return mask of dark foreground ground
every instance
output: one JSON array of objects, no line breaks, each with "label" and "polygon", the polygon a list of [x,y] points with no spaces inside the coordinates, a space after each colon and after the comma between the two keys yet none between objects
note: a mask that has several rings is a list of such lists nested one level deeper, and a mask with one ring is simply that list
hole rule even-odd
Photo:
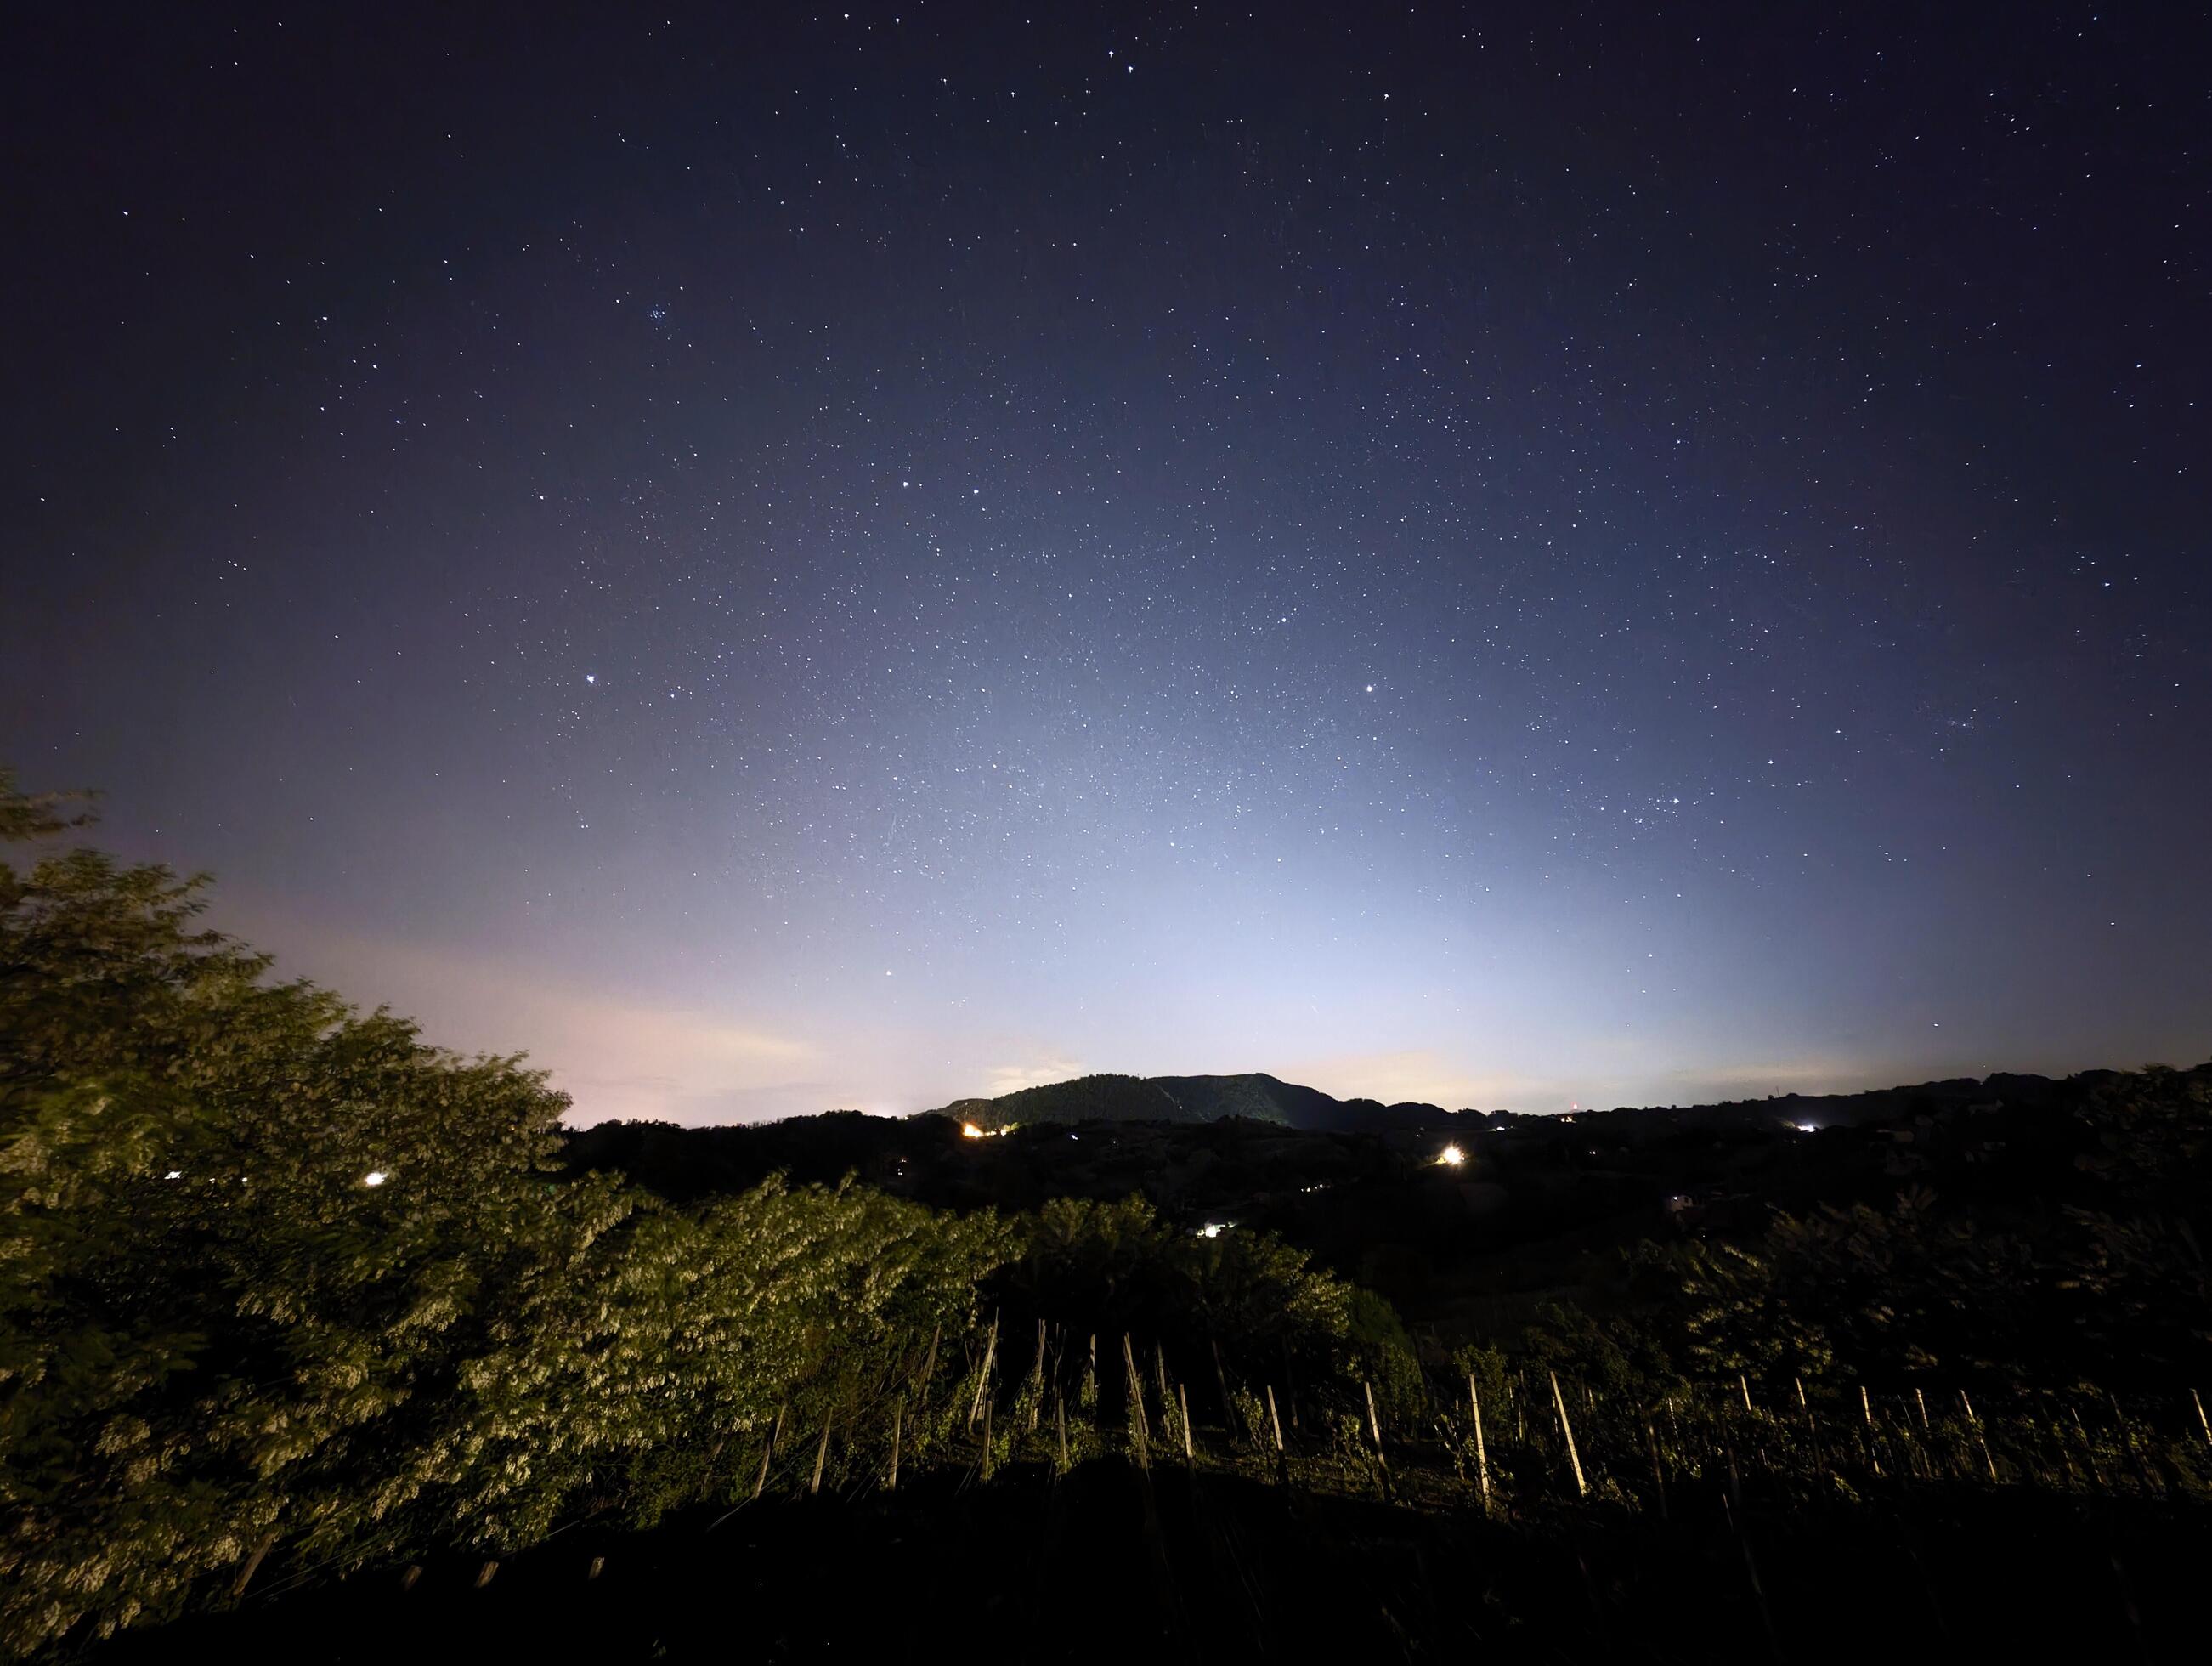
[{"label": "dark foreground ground", "polygon": [[1150,1477],[1102,1463],[1053,1485],[1042,1472],[1008,1472],[986,1487],[939,1484],[890,1497],[772,1501],[629,1534],[580,1525],[501,1565],[480,1588],[481,1558],[431,1562],[407,1589],[401,1568],[364,1571],[341,1583],[301,1583],[282,1569],[239,1610],[129,1636],[94,1653],[103,1666],[179,1659],[304,1662],[758,1660],[1230,1662],[1265,1660],[1874,1661],[1932,1656],[2086,1662],[2203,1659],[2203,1573],[2212,1554],[2212,1513],[2185,1505],[1936,1484],[1860,1500],[1729,1497],[1724,1487],[1674,1491],[1668,1519],[1601,1505],[1511,1525],[1164,1468]]}]

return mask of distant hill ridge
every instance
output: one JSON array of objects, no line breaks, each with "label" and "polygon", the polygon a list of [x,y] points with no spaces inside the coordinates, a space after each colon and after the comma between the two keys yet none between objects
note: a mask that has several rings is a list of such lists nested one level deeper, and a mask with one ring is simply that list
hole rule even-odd
[{"label": "distant hill ridge", "polygon": [[[919,1115],[946,1116],[990,1131],[1013,1125],[1106,1121],[1194,1123],[1240,1117],[1304,1131],[1417,1129],[1507,1112],[1454,1111],[1422,1102],[1382,1103],[1367,1097],[1346,1100],[1261,1073],[1146,1078],[1101,1073],[1019,1090],[1000,1097],[966,1098]],[[2048,1101],[2062,1085],[2040,1075],[2001,1073],[1832,1095],[1790,1095],[1694,1106],[1630,1108],[1578,1113],[1587,1118],[1625,1117],[1699,1126],[1788,1121],[1818,1126],[1887,1119],[1917,1110],[1983,1103],[2035,1104]],[[2069,1079],[2087,1088],[2112,1076],[2112,1072],[2090,1070]]]},{"label": "distant hill ridge", "polygon": [[944,1116],[991,1131],[1003,1127],[1039,1122],[1073,1123],[1091,1121],[1205,1122],[1237,1116],[1311,1132],[1415,1126],[1449,1120],[1452,1114],[1436,1105],[1411,1102],[1389,1105],[1365,1097],[1342,1101],[1314,1088],[1285,1082],[1262,1072],[1237,1074],[1145,1078],[1099,1073],[1024,1089],[994,1097],[963,1099],[923,1115]]}]

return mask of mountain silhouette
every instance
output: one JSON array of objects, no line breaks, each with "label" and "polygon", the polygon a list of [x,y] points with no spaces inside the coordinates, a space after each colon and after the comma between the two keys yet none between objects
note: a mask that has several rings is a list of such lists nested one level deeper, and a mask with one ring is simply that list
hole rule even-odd
[{"label": "mountain silhouette", "polygon": [[1387,1105],[1366,1097],[1342,1101],[1312,1087],[1286,1082],[1262,1072],[1237,1074],[1152,1077],[1097,1074],[1020,1090],[994,1097],[963,1099],[921,1115],[941,1116],[973,1125],[987,1132],[1030,1123],[1077,1123],[1093,1121],[1205,1122],[1237,1117],[1307,1131],[1343,1131],[1422,1127],[1448,1122],[1454,1114],[1435,1105],[1413,1102]]},{"label": "mountain silhouette", "polygon": [[[1468,1119],[1499,1123],[1520,1120],[1509,1112],[1449,1110],[1422,1102],[1382,1103],[1370,1098],[1338,1099],[1321,1091],[1261,1073],[1146,1077],[1102,1073],[1024,1089],[994,1097],[969,1097],[919,1115],[945,1116],[989,1132],[1024,1124],[1109,1122],[1199,1123],[1240,1118],[1314,1132],[1381,1132],[1464,1128]],[[1627,1107],[1577,1112],[1579,1121],[1625,1132],[1741,1127],[1856,1125],[1984,1104],[2046,1104],[2067,1085],[2040,1075],[2002,1073],[1828,1095],[1784,1094],[1699,1105]],[[2070,1079],[2085,1090],[2112,1078],[2111,1072],[2092,1070]]]}]

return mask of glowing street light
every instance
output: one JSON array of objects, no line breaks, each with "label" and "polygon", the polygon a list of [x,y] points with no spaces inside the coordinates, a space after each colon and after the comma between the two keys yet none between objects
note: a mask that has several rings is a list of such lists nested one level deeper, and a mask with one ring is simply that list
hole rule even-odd
[{"label": "glowing street light", "polygon": [[1447,1144],[1438,1154],[1436,1159],[1437,1164],[1441,1166],[1455,1167],[1463,1165],[1466,1160],[1465,1153],[1456,1144]]},{"label": "glowing street light", "polygon": [[385,1171],[374,1170],[364,1175],[362,1184],[371,1188],[381,1187],[388,1177]]},{"label": "glowing street light", "polygon": [[985,1137],[985,1131],[977,1125],[971,1122],[963,1122],[961,1130],[963,1137],[970,1139],[981,1139]]}]

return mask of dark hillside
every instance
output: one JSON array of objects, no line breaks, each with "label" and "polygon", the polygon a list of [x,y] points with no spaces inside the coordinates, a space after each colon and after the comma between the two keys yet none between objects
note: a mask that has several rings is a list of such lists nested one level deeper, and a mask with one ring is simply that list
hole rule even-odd
[{"label": "dark hillside", "polygon": [[[988,1132],[1036,1122],[1075,1123],[1095,1121],[1194,1122],[1241,1118],[1310,1131],[1408,1133],[1464,1127],[1466,1118],[1497,1124],[1551,1119],[1521,1117],[1506,1111],[1452,1110],[1422,1102],[1382,1103],[1364,1097],[1345,1100],[1261,1072],[1237,1074],[1153,1077],[1097,1074],[1027,1088],[993,1098],[967,1098],[925,1113],[972,1123]],[[2112,1071],[2092,1071],[2060,1081],[2033,1074],[1996,1073],[1984,1079],[1959,1078],[1832,1096],[1794,1094],[1689,1106],[1628,1107],[1572,1113],[1557,1120],[1598,1127],[1609,1142],[1642,1143],[1684,1132],[1833,1127],[1893,1122],[1950,1109],[2047,1107],[2116,1078]]]},{"label": "dark hillside", "polygon": [[959,1100],[928,1114],[972,1122],[987,1131],[1037,1122],[1073,1123],[1097,1121],[1194,1122],[1241,1118],[1313,1131],[1365,1127],[1402,1112],[1401,1121],[1444,1116],[1436,1106],[1383,1107],[1370,1100],[1340,1101],[1313,1088],[1287,1083],[1261,1073],[1239,1074],[1148,1078],[1101,1074],[1028,1088],[994,1098]]},{"label": "dark hillside", "polygon": [[[935,1207],[1033,1210],[1055,1196],[1106,1201],[1139,1194],[1181,1227],[1272,1231],[1395,1302],[1411,1323],[1484,1334],[1550,1297],[1601,1303],[1625,1296],[1623,1252],[1640,1243],[1758,1242],[1778,1215],[1802,1216],[1825,1207],[1887,1208],[1907,1187],[1936,1199],[1939,1214],[2032,1241],[2095,1196],[2081,1163],[2097,1138],[2077,1115],[2118,1078],[2100,1071],[2061,1081],[2019,1075],[1918,1085],[1875,1092],[1537,1117],[1346,1102],[1262,1075],[1155,1079],[1097,1077],[968,1104],[969,1125],[1004,1130],[977,1139],[945,1114],[896,1119],[838,1113],[760,1125],[686,1129],[663,1124],[603,1124],[568,1136],[575,1170],[613,1169],[678,1202],[741,1189],[781,1170],[802,1182],[832,1182],[846,1175]],[[1172,1116],[1060,1119],[1085,1105],[1127,1110],[1166,1104]],[[1448,1145],[1463,1157],[1455,1166],[1437,1160]],[[977,1107],[1019,1108],[993,1118]]]}]

